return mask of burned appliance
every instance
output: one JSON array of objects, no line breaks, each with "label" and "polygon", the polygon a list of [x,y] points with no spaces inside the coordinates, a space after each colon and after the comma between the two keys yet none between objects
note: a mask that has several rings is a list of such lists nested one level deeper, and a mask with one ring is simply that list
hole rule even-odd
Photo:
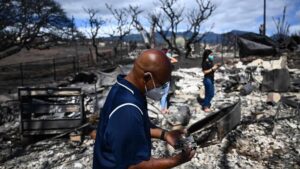
[{"label": "burned appliance", "polygon": [[84,104],[84,98],[82,94],[80,88],[33,88],[23,87],[18,89],[18,94],[20,106],[20,129],[22,136],[42,135],[51,134],[60,134],[72,129],[79,127],[83,124],[85,120]]},{"label": "burned appliance", "polygon": [[220,142],[226,135],[226,134],[232,130],[240,123],[241,115],[241,104],[240,99],[238,102],[234,104],[224,108],[219,111],[212,114],[194,123],[187,128],[187,133],[186,137],[185,137],[176,144],[175,148],[178,150],[183,150],[186,148],[195,148],[196,145],[203,147]]}]

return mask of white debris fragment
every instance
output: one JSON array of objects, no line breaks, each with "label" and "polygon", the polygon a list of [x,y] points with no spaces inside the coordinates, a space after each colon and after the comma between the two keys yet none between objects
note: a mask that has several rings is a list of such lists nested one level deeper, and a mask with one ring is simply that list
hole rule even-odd
[{"label": "white debris fragment", "polygon": [[83,168],[83,164],[77,162],[74,164],[74,168],[79,169]]}]

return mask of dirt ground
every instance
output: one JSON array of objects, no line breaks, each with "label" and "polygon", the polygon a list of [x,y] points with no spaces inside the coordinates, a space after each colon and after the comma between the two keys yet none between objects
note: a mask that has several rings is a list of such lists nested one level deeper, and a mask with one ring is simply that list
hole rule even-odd
[{"label": "dirt ground", "polygon": [[[18,53],[0,60],[0,66],[13,64],[17,64],[27,62],[39,61],[44,60],[57,58],[68,57],[72,57],[76,56],[76,48],[73,46],[60,46],[56,47],[53,47],[49,49],[42,50],[34,49],[26,50],[28,49],[23,49]],[[191,59],[187,59],[181,58],[178,63],[175,64],[175,68],[183,68],[196,67],[201,66],[201,58]],[[83,57],[85,57],[90,54],[88,46],[78,46],[77,50],[78,54],[78,56]]]},{"label": "dirt ground", "polygon": [[[49,49],[41,50],[37,49],[33,49],[27,50],[28,49],[23,49],[18,53],[0,60],[0,66],[3,65],[17,64],[25,62],[30,62],[44,60],[58,58],[67,57],[71,57],[76,56],[76,48],[71,46],[57,46],[59,47],[54,47]],[[77,52],[78,50],[78,56],[86,56],[90,53],[89,52],[88,46],[79,46]]]}]

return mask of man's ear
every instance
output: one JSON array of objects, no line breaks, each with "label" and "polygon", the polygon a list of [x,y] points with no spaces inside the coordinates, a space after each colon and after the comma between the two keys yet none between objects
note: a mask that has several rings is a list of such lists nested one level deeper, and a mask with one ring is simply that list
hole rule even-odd
[{"label": "man's ear", "polygon": [[146,72],[145,74],[144,72],[144,78],[145,82],[149,82],[147,81],[151,80],[151,76],[150,72]]}]

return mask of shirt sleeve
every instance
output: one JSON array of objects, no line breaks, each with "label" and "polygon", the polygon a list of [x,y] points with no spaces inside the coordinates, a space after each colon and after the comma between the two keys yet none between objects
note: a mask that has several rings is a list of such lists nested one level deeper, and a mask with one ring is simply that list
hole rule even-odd
[{"label": "shirt sleeve", "polygon": [[159,127],[155,125],[149,120],[149,124],[151,129],[154,129],[159,128]]},{"label": "shirt sleeve", "polygon": [[202,64],[202,68],[203,70],[207,70],[211,68],[211,67],[208,62],[206,62]]},{"label": "shirt sleeve", "polygon": [[111,146],[112,151],[117,163],[117,168],[127,168],[131,165],[134,165],[146,160],[150,160],[150,155],[151,147],[149,147],[145,131],[143,118],[141,113],[136,107],[130,106],[125,106],[114,112],[114,113],[109,120],[108,127],[107,125],[108,133],[108,139]]}]

